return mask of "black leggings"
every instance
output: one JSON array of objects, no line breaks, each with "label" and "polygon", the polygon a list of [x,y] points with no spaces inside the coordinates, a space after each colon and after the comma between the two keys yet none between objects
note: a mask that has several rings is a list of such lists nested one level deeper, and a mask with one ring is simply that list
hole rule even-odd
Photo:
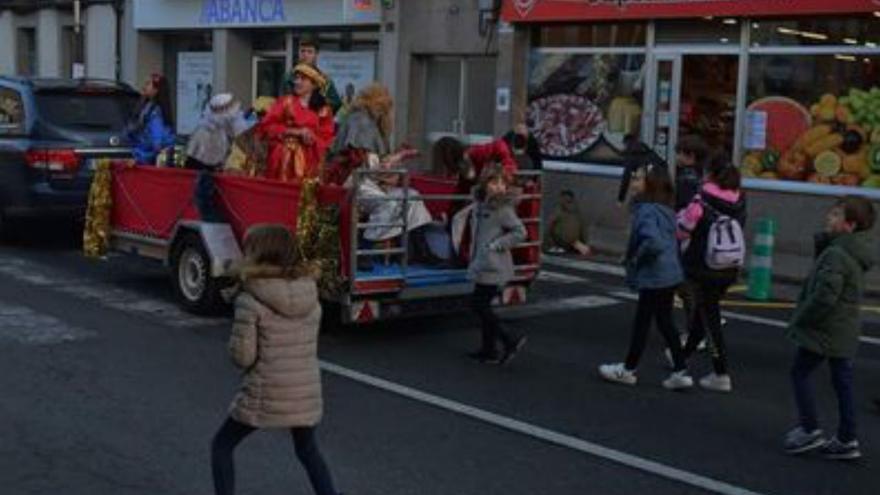
[{"label": "black leggings", "polygon": [[628,354],[626,360],[625,365],[628,370],[635,370],[644,351],[652,321],[656,321],[658,329],[672,354],[675,371],[680,371],[686,368],[684,356],[681,351],[681,345],[672,321],[672,313],[675,289],[674,287],[660,289],[645,289],[639,291],[639,297]]},{"label": "black leggings", "polygon": [[482,341],[481,352],[486,355],[491,356],[498,356],[497,344],[500,339],[503,344],[506,351],[512,349],[516,342],[516,338],[504,329],[499,319],[493,310],[491,305],[492,301],[500,292],[497,286],[477,284],[472,297],[472,308],[480,318],[482,331]]},{"label": "black leggings", "polygon": [[[233,495],[235,487],[235,473],[233,455],[236,446],[245,438],[257,429],[242,423],[230,417],[224,423],[214,438],[212,444],[212,469],[216,495]],[[297,456],[307,473],[314,491],[316,495],[337,495],[330,473],[320,452],[313,427],[290,428]]]},{"label": "black leggings", "polygon": [[684,347],[684,354],[686,358],[691,356],[708,333],[709,337],[708,341],[714,372],[718,375],[728,375],[727,351],[721,325],[720,301],[727,291],[731,284],[729,283],[700,282],[694,284],[694,309],[690,325],[688,339]]}]

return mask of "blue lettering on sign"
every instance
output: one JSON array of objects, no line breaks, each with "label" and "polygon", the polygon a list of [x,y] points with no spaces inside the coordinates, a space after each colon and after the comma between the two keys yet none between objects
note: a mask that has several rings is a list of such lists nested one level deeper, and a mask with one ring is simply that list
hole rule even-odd
[{"label": "blue lettering on sign", "polygon": [[247,24],[276,23],[286,21],[283,0],[203,0],[203,4],[200,23],[206,25]]}]

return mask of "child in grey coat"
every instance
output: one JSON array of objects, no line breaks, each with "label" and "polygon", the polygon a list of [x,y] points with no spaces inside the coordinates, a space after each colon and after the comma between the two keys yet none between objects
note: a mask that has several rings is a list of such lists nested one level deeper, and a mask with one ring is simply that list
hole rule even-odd
[{"label": "child in grey coat", "polygon": [[[503,327],[491,306],[493,300],[514,276],[514,265],[510,249],[526,239],[526,229],[516,214],[513,195],[509,191],[509,179],[501,167],[486,167],[475,190],[476,203],[471,218],[472,237],[469,273],[476,285],[472,300],[472,307],[481,320],[482,332],[482,346],[478,351],[468,354],[472,358],[485,364],[507,364],[526,343],[526,336],[515,336]],[[499,340],[503,343],[503,352],[499,354],[497,344]]]}]

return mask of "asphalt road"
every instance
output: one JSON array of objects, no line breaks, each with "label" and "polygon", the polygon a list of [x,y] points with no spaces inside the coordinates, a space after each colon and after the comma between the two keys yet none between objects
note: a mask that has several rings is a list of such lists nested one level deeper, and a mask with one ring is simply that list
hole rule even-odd
[{"label": "asphalt road", "polygon": [[[781,435],[792,426],[794,415],[787,375],[793,352],[780,327],[787,310],[734,309],[753,321],[734,315],[727,326],[735,390],[728,396],[697,390],[674,394],[659,387],[665,373],[656,333],[641,365],[639,386],[632,388],[602,383],[595,372],[597,364],[623,359],[634,305],[615,276],[549,266],[527,306],[507,313],[508,324],[531,337],[527,349],[507,368],[479,366],[462,357],[478,342],[476,320],[466,313],[355,328],[321,337],[326,409],[319,436],[339,487],[349,495],[372,494],[655,494],[725,493],[773,495],[874,494],[880,485],[880,416],[873,411],[869,398],[880,395],[880,346],[866,341],[857,360],[856,391],[864,460],[851,464],[785,456],[780,450]],[[62,224],[32,227],[0,248],[0,494],[211,494],[208,445],[237,386],[237,376],[225,354],[229,315],[206,318],[191,316],[175,307],[162,267],[125,258],[100,262],[85,260],[78,252],[77,231]],[[286,435],[276,431],[253,436],[240,447],[237,457],[240,493],[310,493]],[[834,430],[834,399],[825,374],[817,379],[826,430]],[[697,378],[709,369],[705,355],[691,365]],[[880,324],[866,324],[867,336],[880,339]]]}]

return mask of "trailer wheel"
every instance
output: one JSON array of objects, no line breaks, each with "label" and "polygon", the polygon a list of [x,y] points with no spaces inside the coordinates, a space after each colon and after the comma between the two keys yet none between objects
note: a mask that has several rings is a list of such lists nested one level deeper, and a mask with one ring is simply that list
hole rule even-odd
[{"label": "trailer wheel", "polygon": [[171,278],[175,294],[178,300],[185,309],[196,314],[209,314],[215,312],[219,307],[222,301],[220,291],[223,285],[222,280],[211,276],[211,260],[199,236],[188,232],[176,243],[172,251],[171,268]]}]

